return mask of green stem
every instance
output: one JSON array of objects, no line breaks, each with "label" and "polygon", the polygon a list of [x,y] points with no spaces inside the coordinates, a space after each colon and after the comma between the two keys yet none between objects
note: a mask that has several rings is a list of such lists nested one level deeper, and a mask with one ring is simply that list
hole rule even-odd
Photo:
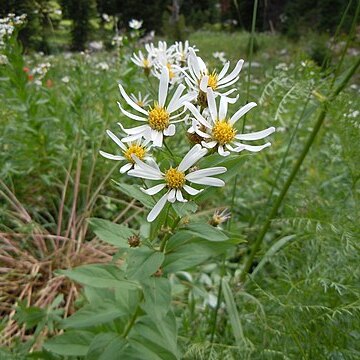
[{"label": "green stem", "polygon": [[355,15],[354,15],[350,31],[348,35],[347,41],[345,47],[342,52],[342,54],[334,73],[334,77],[331,86],[333,86],[340,72],[345,56],[350,45],[351,41],[352,34],[354,34],[357,23],[358,15],[359,17],[360,6],[360,2],[359,0],[356,8]]},{"label": "green stem", "polygon": [[[256,21],[258,4],[258,0],[255,0],[254,2],[252,20],[251,32],[250,36],[249,57],[249,63],[247,77],[246,101],[247,103],[249,100],[250,86],[250,82],[252,63],[253,52],[255,33]],[[243,119],[242,133],[243,132],[244,132],[246,121],[246,113]]]},{"label": "green stem", "polygon": [[165,252],[165,250],[166,244],[170,236],[173,232],[179,223],[181,219],[181,217],[177,217],[174,222],[173,226],[171,228],[170,232],[166,235],[164,237],[160,245],[160,250],[161,252]]},{"label": "green stem", "polygon": [[[139,314],[141,309],[139,305],[139,304],[138,304],[134,313],[124,332],[123,337],[124,339],[128,335],[134,324]],[[139,303],[143,300],[143,294],[141,294],[141,296],[139,300]]]},{"label": "green stem", "polygon": [[166,139],[164,139],[163,143],[165,147],[173,159],[174,159],[174,156],[171,150],[168,146],[166,142]]},{"label": "green stem", "polygon": [[216,307],[214,310],[214,312],[212,322],[211,334],[210,343],[213,344],[215,333],[217,321],[218,314],[221,302],[222,292],[222,283],[225,272],[225,255],[223,258],[221,270],[221,276],[218,290]]},{"label": "green stem", "polygon": [[327,99],[323,102],[322,109],[319,114],[315,125],[306,143],[287,180],[283,187],[270,212],[254,244],[248,257],[240,276],[240,281],[243,282],[252,265],[257,252],[270,226],[272,220],[276,215],[281,205],[283,200],[287,193],[301,166],[320,129],[322,125],[328,110],[328,106],[344,88],[353,75],[356,71],[360,64],[360,58],[359,58],[342,81]]}]

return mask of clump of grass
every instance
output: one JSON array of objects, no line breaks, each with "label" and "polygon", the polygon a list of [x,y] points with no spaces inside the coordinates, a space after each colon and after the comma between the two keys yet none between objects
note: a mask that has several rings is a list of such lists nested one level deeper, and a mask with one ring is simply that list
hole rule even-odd
[{"label": "clump of grass", "polygon": [[[64,316],[66,317],[74,311],[74,303],[78,294],[78,287],[64,276],[55,274],[57,270],[72,268],[84,264],[110,262],[115,248],[103,244],[95,238],[90,241],[85,241],[86,228],[76,228],[64,235],[48,232],[45,227],[35,222],[31,216],[4,182],[0,181],[0,194],[8,201],[11,208],[8,213],[21,231],[4,231],[0,233],[0,240],[2,244],[0,250],[1,268],[0,266],[1,280],[0,285],[1,301],[0,314],[7,319],[0,335],[0,344],[10,345],[15,336],[26,341],[26,332],[24,327],[20,328],[14,318],[15,311],[14,307],[20,302],[24,301],[27,306],[33,306],[44,308],[50,305],[59,294],[64,294]],[[70,222],[77,223],[71,217]]]}]

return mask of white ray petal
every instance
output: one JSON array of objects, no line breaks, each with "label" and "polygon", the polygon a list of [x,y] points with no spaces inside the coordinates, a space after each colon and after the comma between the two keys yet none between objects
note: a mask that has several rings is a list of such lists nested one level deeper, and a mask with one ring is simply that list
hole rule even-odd
[{"label": "white ray petal", "polygon": [[210,76],[206,75],[202,77],[200,82],[199,87],[201,91],[206,92],[208,84],[209,77]]},{"label": "white ray petal", "polygon": [[237,143],[235,144],[239,146],[239,147],[243,147],[244,150],[247,150],[251,152],[258,152],[272,145],[271,144],[270,142],[265,143],[267,144],[257,146],[253,145],[248,145]]},{"label": "white ray petal", "polygon": [[166,204],[167,198],[168,193],[165,193],[155,205],[148,215],[147,217],[147,221],[150,222],[154,221],[157,217]]},{"label": "white ray petal", "polygon": [[224,84],[220,85],[217,86],[217,89],[222,89],[230,86],[237,82],[239,79],[239,77],[237,77],[231,81]]},{"label": "white ray petal", "polygon": [[200,144],[195,144],[189,151],[185,156],[180,163],[178,167],[178,170],[183,172],[187,170],[193,165],[200,159],[207,154],[208,150],[203,148],[202,148]]},{"label": "white ray petal", "polygon": [[185,178],[190,181],[191,181],[194,179],[205,177],[222,174],[226,172],[227,170],[227,168],[223,167],[212,167],[214,168],[201,169],[187,174]]},{"label": "white ray petal", "polygon": [[148,128],[149,128],[149,125],[142,125],[132,128],[127,128],[129,129],[124,128],[122,124],[120,123],[118,123],[118,124],[125,133],[131,135],[135,135],[141,133]]},{"label": "white ray petal", "polygon": [[219,81],[219,85],[223,84],[232,80],[236,77],[237,77],[241,70],[244,62],[242,59],[238,61],[235,67],[231,73]]},{"label": "white ray petal", "polygon": [[214,148],[217,144],[217,141],[212,141],[208,142],[202,141],[201,144],[203,146],[206,148],[210,149]]},{"label": "white ray petal", "polygon": [[141,190],[145,193],[149,195],[154,195],[161,191],[161,190],[165,188],[166,184],[160,184],[156,185],[147,189],[141,188]]},{"label": "white ray petal", "polygon": [[253,108],[257,106],[258,105],[254,102],[250,102],[238,110],[230,119],[229,123],[232,125],[241,117]]},{"label": "white ray petal", "polygon": [[120,83],[119,86],[120,92],[123,97],[128,104],[134,109],[147,116],[147,111],[146,111],[134,102],[126,93],[124,89]]},{"label": "white ray petal", "polygon": [[99,152],[101,156],[103,156],[105,158],[112,160],[125,160],[125,157],[120,155],[115,155],[105,152],[101,150]]},{"label": "white ray petal", "polygon": [[121,102],[117,102],[118,105],[122,113],[126,116],[134,120],[139,121],[147,121],[147,119],[145,118],[131,113],[122,108],[121,104],[119,103]]},{"label": "white ray petal", "polygon": [[147,158],[147,162],[149,165],[150,166],[154,168],[157,172],[161,173],[161,171],[155,160],[151,157],[151,156]]},{"label": "white ray petal", "polygon": [[194,196],[198,194],[204,190],[202,189],[198,190],[188,185],[184,185],[183,188],[187,193],[193,196]]},{"label": "white ray petal", "polygon": [[221,97],[220,101],[219,114],[219,118],[220,120],[224,120],[226,117],[228,107],[228,103],[226,97]]},{"label": "white ray petal", "polygon": [[177,189],[176,194],[176,200],[180,202],[186,202],[189,200],[184,199],[184,198],[180,189]]},{"label": "white ray petal", "polygon": [[120,139],[113,133],[109,130],[106,130],[106,132],[111,139],[123,150],[124,150],[128,149],[126,147]]},{"label": "white ray petal", "polygon": [[170,124],[163,132],[164,135],[167,136],[173,136],[175,133],[175,126],[174,124]]},{"label": "white ray petal", "polygon": [[168,192],[167,200],[172,203],[174,203],[176,200],[176,189],[171,189],[170,192]]},{"label": "white ray petal", "polygon": [[221,187],[225,185],[225,183],[223,180],[216,178],[208,177],[205,177],[201,178],[194,179],[190,182],[197,184],[213,186],[217,187]]},{"label": "white ray petal", "polygon": [[162,175],[161,177],[152,173],[147,172],[141,169],[138,168],[136,169],[129,170],[127,174],[130,176],[136,177],[144,179],[155,180],[162,180]]},{"label": "white ray petal", "polygon": [[236,139],[241,140],[255,140],[262,139],[273,133],[275,131],[275,127],[268,127],[270,128],[261,131],[245,134],[237,134],[235,137]]},{"label": "white ray petal", "polygon": [[217,110],[216,106],[215,97],[212,89],[208,87],[207,92],[207,96],[209,111],[214,124],[217,119]]},{"label": "white ray petal", "polygon": [[151,134],[153,141],[153,145],[156,147],[162,147],[163,141],[163,133],[160,131],[152,130],[152,136]]},{"label": "white ray petal", "polygon": [[160,107],[164,107],[167,95],[169,83],[169,71],[167,67],[163,67],[162,72],[161,70],[159,89],[158,95],[159,99],[158,98]]},{"label": "white ray petal", "polygon": [[185,89],[185,86],[181,84],[180,84],[176,90],[167,107],[168,114],[176,110],[176,105],[178,105],[177,103],[179,100],[182,94]]},{"label": "white ray petal", "polygon": [[159,177],[159,179],[163,179],[163,175],[160,170],[155,168],[152,166],[145,163],[139,159],[133,153],[132,157],[134,160],[137,166],[137,167],[134,168],[137,170],[141,170],[148,173]]},{"label": "white ray petal", "polygon": [[228,70],[230,65],[230,63],[231,62],[227,61],[224,66],[220,73],[219,72],[218,79],[220,81],[222,79]]},{"label": "white ray petal", "polygon": [[230,152],[223,149],[225,148],[221,145],[219,145],[218,148],[218,153],[222,156],[226,156],[230,155]]},{"label": "white ray petal", "polygon": [[211,138],[211,135],[208,134],[198,129],[200,128],[196,127],[195,128],[195,132],[203,138],[207,139]]},{"label": "white ray petal", "polygon": [[124,165],[120,168],[120,172],[121,174],[125,173],[132,168],[133,164],[132,163],[128,163]]},{"label": "white ray petal", "polygon": [[190,110],[190,111],[201,124],[210,129],[211,129],[211,126],[207,121],[200,113],[196,107],[192,104],[188,102],[186,102],[185,105],[186,108]]},{"label": "white ray petal", "polygon": [[127,143],[130,142],[131,142],[141,139],[143,135],[142,131],[141,133],[136,134],[134,135],[130,135],[128,136],[123,138],[122,141]]},{"label": "white ray petal", "polygon": [[193,69],[193,71],[197,78],[201,77],[200,76],[200,69],[197,56],[196,55],[193,49],[189,49],[189,67]]}]

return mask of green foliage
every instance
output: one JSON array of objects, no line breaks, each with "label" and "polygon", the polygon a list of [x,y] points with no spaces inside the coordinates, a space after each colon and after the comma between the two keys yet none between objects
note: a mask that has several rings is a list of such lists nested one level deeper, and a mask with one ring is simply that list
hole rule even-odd
[{"label": "green foliage", "polygon": [[[133,90],[148,83],[134,78],[135,72],[126,60],[101,54],[91,57],[54,58],[47,77],[54,81],[54,88],[34,87],[21,68],[40,59],[20,58],[21,48],[14,48],[9,55],[12,68],[1,68],[1,115],[4,120],[4,132],[0,136],[0,164],[2,178],[15,190],[17,198],[34,220],[28,224],[15,216],[12,204],[1,204],[1,233],[31,234],[38,230],[36,225],[41,224],[46,234],[56,234],[58,213],[65,175],[73,153],[83,159],[78,189],[80,195],[76,198],[71,187],[67,192],[66,213],[70,215],[76,202],[82,219],[69,221],[70,229],[89,223],[84,220],[90,216],[90,231],[76,232],[73,238],[91,240],[95,234],[103,244],[113,245],[118,252],[111,263],[78,266],[79,262],[56,273],[84,286],[71,315],[62,320],[63,301],[41,309],[19,303],[15,319],[34,335],[31,343],[23,347],[13,344],[13,355],[1,349],[0,357],[11,358],[65,359],[71,357],[94,359],[239,359],[358,358],[360,329],[358,280],[359,160],[358,142],[359,134],[357,87],[348,88],[330,105],[326,121],[267,235],[245,284],[238,281],[241,266],[259,230],[259,226],[273,200],[277,196],[313,125],[314,116],[322,98],[327,95],[331,78],[307,57],[306,46],[289,44],[283,38],[260,34],[258,40],[261,48],[253,60],[261,65],[253,68],[249,98],[258,102],[258,109],[247,118],[247,125],[256,131],[271,119],[279,128],[269,151],[259,156],[231,156],[224,160],[215,155],[207,157],[201,165],[224,165],[230,169],[222,178],[229,182],[237,175],[234,188],[199,195],[192,204],[168,206],[159,222],[150,226],[143,221],[141,214],[154,206],[155,200],[130,184],[118,182],[115,187],[101,187],[109,178],[109,162],[96,160],[98,150],[110,146],[101,139],[104,129],[120,118],[116,106],[108,101],[118,97],[114,79],[119,78]],[[239,33],[231,34],[200,32],[191,37],[214,68],[221,67],[211,56],[213,51],[224,50],[231,61],[245,54],[248,34]],[[223,230],[206,224],[214,208],[232,206],[231,229]],[[140,235],[142,246],[130,249],[127,239],[133,235]],[[113,65],[108,72],[95,70],[96,63],[104,59]],[[45,344],[42,353],[27,353],[43,340]],[[87,194],[95,191],[101,195],[93,201]],[[72,80],[67,84],[60,82],[65,74]],[[245,85],[239,89],[241,99],[245,99]],[[74,169],[68,182],[76,184]],[[68,226],[60,225],[62,235],[66,234]],[[22,241],[22,251],[32,244]],[[186,140],[180,139],[178,145],[181,150]],[[117,221],[107,221],[93,216],[103,217]],[[351,67],[351,59],[343,66]],[[28,278],[35,282],[40,276]],[[164,163],[169,159],[162,153]]]}]

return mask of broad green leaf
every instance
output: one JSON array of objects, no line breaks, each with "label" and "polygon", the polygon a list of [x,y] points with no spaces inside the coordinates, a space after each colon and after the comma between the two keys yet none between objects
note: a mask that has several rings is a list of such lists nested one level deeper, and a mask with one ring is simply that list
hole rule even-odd
[{"label": "broad green leaf", "polygon": [[129,338],[129,342],[134,346],[143,346],[155,353],[162,359],[172,360],[176,360],[180,358],[177,343],[177,334],[176,321],[175,317],[170,310],[166,316],[160,320],[155,321],[149,316],[143,316],[136,323],[130,333]]},{"label": "broad green leaf", "polygon": [[179,202],[177,202],[173,203],[172,206],[176,213],[178,217],[183,217],[192,213],[196,212],[196,211],[198,207],[196,203],[191,201],[183,203]]},{"label": "broad green leaf", "polygon": [[113,303],[106,302],[105,298],[104,301],[101,305],[93,306],[89,304],[80,309],[71,316],[63,321],[63,326],[66,328],[77,328],[77,329],[90,327],[99,325],[105,323],[107,323],[113,320],[122,316],[127,315],[126,310],[120,308]]},{"label": "broad green leaf", "polygon": [[44,343],[44,348],[49,351],[60,355],[67,356],[85,356],[87,353],[91,342],[95,335],[88,331],[70,331],[63,334],[50,339]]},{"label": "broad green leaf", "polygon": [[61,270],[57,272],[59,273],[68,276],[69,278],[78,282],[84,285],[101,288],[117,288],[136,289],[139,285],[134,281],[125,280],[123,276],[123,272],[115,265],[104,265],[86,265],[82,266],[69,270]]},{"label": "broad green leaf", "polygon": [[171,297],[171,288],[169,280],[165,278],[160,278],[152,277],[142,281],[144,298],[144,303],[142,307],[151,317],[157,318],[161,318],[165,316],[170,309]]},{"label": "broad green leaf", "polygon": [[154,199],[150,196],[141,191],[138,186],[120,183],[114,181],[116,184],[118,189],[126,195],[135,199],[142,203],[145,207],[149,208],[153,208],[155,204],[155,203]]},{"label": "broad green leaf", "polygon": [[189,224],[186,226],[186,230],[191,233],[200,238],[216,242],[228,240],[228,238],[222,231],[217,228],[205,223],[192,223],[194,224]]},{"label": "broad green leaf", "polygon": [[217,256],[224,253],[236,244],[232,239],[226,241],[216,242],[210,242],[206,240],[192,237],[190,241],[186,241],[182,244],[174,248],[170,252],[166,254],[163,266],[163,270],[168,273],[189,269],[204,262],[208,259],[214,256]]},{"label": "broad green leaf", "polygon": [[229,316],[227,317],[229,318],[236,343],[239,348],[242,349],[245,343],[242,325],[240,319],[239,315],[232,292],[228,283],[224,278],[222,284],[222,289],[226,306],[227,311]]},{"label": "broad green leaf", "polygon": [[158,270],[162,263],[164,259],[164,253],[150,249],[145,247],[130,249],[127,259],[127,267],[126,274],[129,279],[136,279],[140,280],[153,274]]},{"label": "broad green leaf", "polygon": [[124,351],[128,344],[126,340],[116,333],[101,333],[96,335],[90,345],[88,352],[86,356],[86,360],[117,360],[121,359]]},{"label": "broad green leaf", "polygon": [[135,234],[135,231],[125,226],[113,223],[107,220],[94,218],[90,218],[89,221],[93,230],[98,237],[102,240],[117,247],[122,248],[129,248],[128,241],[129,237]]}]

